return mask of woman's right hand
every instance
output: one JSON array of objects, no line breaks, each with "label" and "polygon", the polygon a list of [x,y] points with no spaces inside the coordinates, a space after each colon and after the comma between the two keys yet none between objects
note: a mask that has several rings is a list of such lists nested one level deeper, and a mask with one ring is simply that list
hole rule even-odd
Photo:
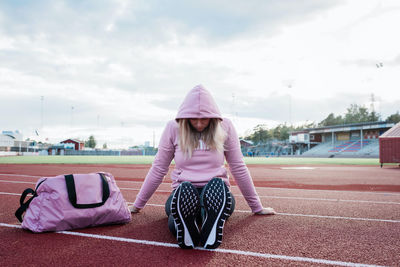
[{"label": "woman's right hand", "polygon": [[275,215],[276,213],[274,209],[270,207],[266,207],[268,208],[264,208],[260,211],[255,213],[257,215]]},{"label": "woman's right hand", "polygon": [[131,213],[139,213],[141,209],[137,208],[133,205],[129,206],[128,207]]}]

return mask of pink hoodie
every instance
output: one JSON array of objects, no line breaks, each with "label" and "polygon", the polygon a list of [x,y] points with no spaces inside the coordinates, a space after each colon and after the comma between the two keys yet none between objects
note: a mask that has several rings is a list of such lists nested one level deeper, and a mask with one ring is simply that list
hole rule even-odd
[{"label": "pink hoodie", "polygon": [[[239,188],[246,200],[252,212],[258,212],[262,210],[262,205],[256,192],[249,172],[244,162],[240,147],[240,143],[235,128],[230,120],[222,117],[220,112],[210,93],[201,85],[198,85],[189,92],[179,109],[176,119],[168,122],[165,128],[160,141],[157,154],[150,170],[147,175],[134,204],[138,208],[143,208],[160,184],[167,173],[172,160],[175,160],[175,167],[171,174],[172,183],[172,187],[175,188],[183,181],[190,181],[195,187],[201,187],[214,177],[221,177],[229,187],[230,183],[227,171],[224,162],[225,158],[232,174]],[[210,150],[203,146],[199,146],[193,153],[191,158],[185,158],[179,146],[179,126],[176,120],[182,118],[219,118],[222,122],[222,127],[225,131],[227,135],[224,145],[224,153],[214,150]]]}]

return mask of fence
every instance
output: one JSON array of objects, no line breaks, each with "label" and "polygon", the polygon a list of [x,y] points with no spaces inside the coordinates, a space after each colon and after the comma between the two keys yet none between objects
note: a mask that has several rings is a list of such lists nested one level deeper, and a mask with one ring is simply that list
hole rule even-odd
[{"label": "fence", "polygon": [[158,151],[154,149],[138,149],[136,150],[66,150],[64,151],[64,155],[71,156],[78,156],[76,155],[83,156],[127,156],[148,155],[155,155]]},{"label": "fence", "polygon": [[241,148],[242,154],[245,156],[256,157],[274,156],[289,155],[291,154],[291,148],[288,142],[282,141],[270,141],[270,142],[254,145],[255,146],[243,147]]}]

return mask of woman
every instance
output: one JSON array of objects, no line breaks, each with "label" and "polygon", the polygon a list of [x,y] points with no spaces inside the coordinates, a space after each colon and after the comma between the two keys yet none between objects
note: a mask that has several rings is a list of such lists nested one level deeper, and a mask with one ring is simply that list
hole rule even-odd
[{"label": "woman", "polygon": [[138,212],[142,209],[158,187],[169,170],[170,163],[174,159],[175,167],[171,174],[173,191],[167,201],[165,207],[171,232],[176,236],[179,246],[183,248],[193,248],[199,244],[206,248],[217,248],[222,241],[224,221],[234,212],[235,200],[229,190],[229,181],[227,170],[224,165],[225,158],[238,186],[253,213],[261,215],[271,215],[276,213],[272,208],[263,208],[243,159],[237,134],[231,121],[222,117],[211,95],[202,85],[198,85],[189,92],[179,109],[176,119],[168,122],[160,141],[157,154],[133,205],[130,209],[132,213]]}]

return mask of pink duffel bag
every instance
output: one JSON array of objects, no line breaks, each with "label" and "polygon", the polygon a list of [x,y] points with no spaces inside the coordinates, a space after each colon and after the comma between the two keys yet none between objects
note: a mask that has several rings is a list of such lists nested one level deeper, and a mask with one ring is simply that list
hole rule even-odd
[{"label": "pink duffel bag", "polygon": [[[113,177],[110,173],[100,173],[61,175],[54,177],[44,177],[39,179],[34,190],[29,188],[25,190],[21,196],[20,203],[20,207],[15,214],[19,221],[22,222],[22,228],[36,232],[59,231],[89,227],[108,224],[113,224],[128,223],[131,219],[131,215],[126,203]],[[24,202],[28,194],[34,195],[30,199]]]}]

